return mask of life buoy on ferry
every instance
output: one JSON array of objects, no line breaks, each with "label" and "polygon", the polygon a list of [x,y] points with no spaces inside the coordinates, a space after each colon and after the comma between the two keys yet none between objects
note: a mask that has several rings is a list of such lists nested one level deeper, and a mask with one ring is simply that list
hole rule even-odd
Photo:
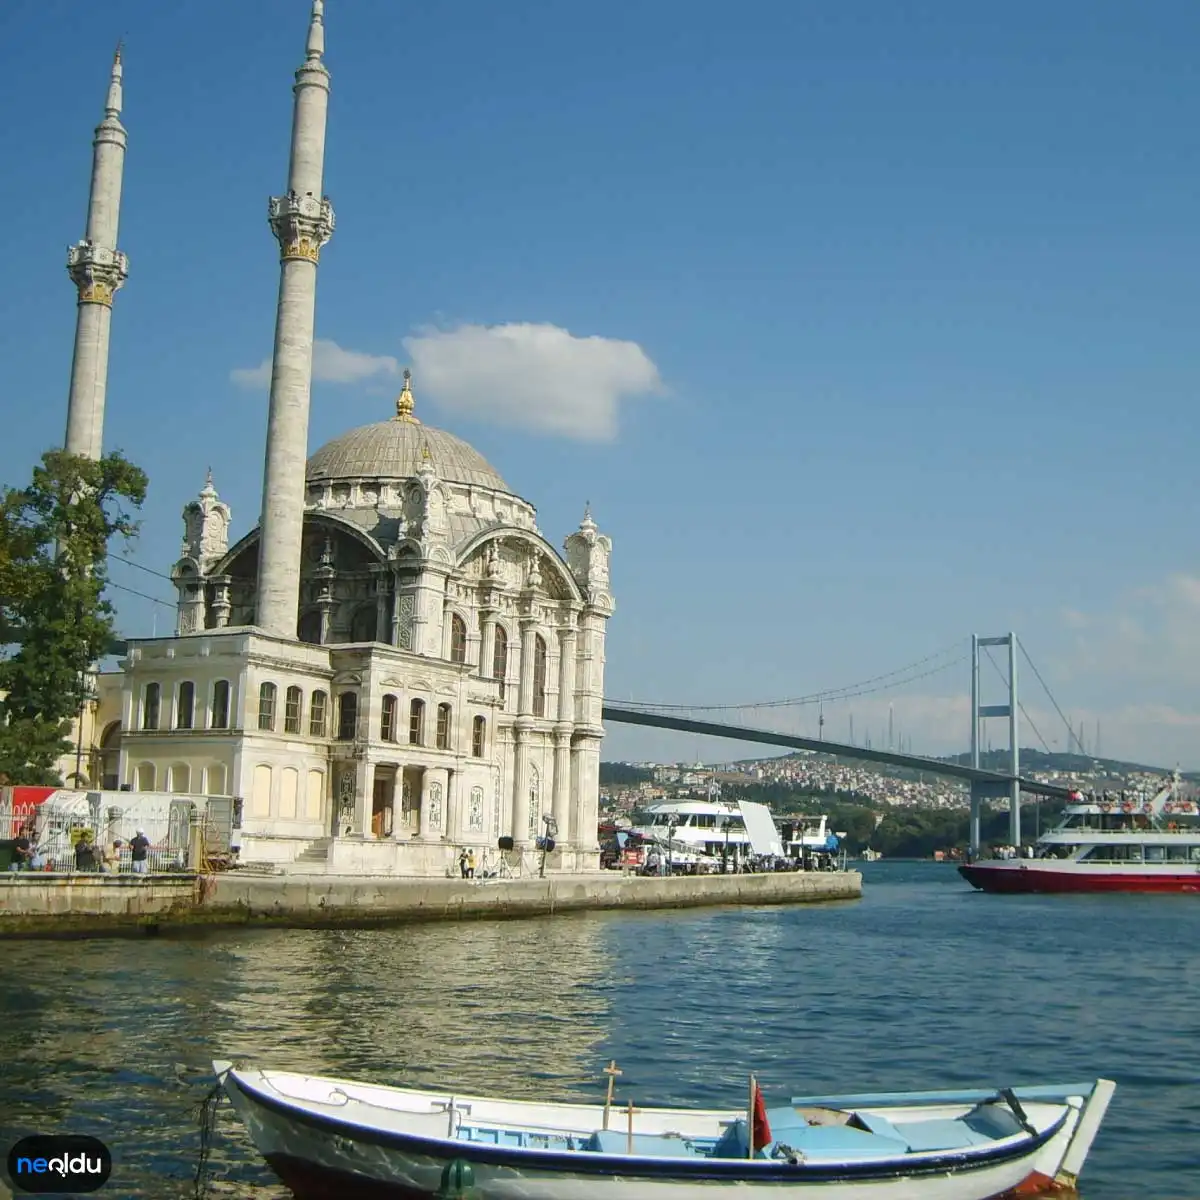
[{"label": "life buoy on ferry", "polygon": [[1099,808],[1106,813],[1112,811],[1113,806],[1111,802],[1103,801],[1099,803]]},{"label": "life buoy on ferry", "polygon": [[1153,809],[1153,805],[1149,802],[1145,802],[1142,807],[1143,813],[1148,814],[1152,813]]},{"label": "life buoy on ferry", "polygon": [[1122,811],[1126,813],[1131,813],[1134,807],[1133,803],[1129,801],[1122,802]]},{"label": "life buoy on ferry", "polygon": [[1175,804],[1169,800],[1164,803],[1163,810],[1166,813],[1171,813],[1175,811]]},{"label": "life buoy on ferry", "polygon": [[1193,810],[1193,805],[1191,801],[1186,801],[1186,800],[1179,803],[1178,810],[1184,813],[1191,813]]}]

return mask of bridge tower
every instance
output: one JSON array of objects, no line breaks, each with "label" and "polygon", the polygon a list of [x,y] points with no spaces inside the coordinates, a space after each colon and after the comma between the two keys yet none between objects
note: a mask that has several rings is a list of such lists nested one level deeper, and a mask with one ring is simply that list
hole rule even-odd
[{"label": "bridge tower", "polygon": [[[1011,777],[1007,785],[988,782],[972,781],[970,804],[970,849],[973,855],[978,854],[980,846],[980,816],[983,799],[1007,797],[1010,803],[1010,843],[1019,849],[1021,842],[1020,811],[1020,764],[1018,727],[1017,636],[1011,632],[1004,636],[988,637],[971,636],[971,766],[980,769],[981,722],[990,718],[1007,718],[1009,723],[1009,773]],[[991,646],[1006,646],[1008,650],[1008,703],[997,705],[980,705],[980,649]]]}]

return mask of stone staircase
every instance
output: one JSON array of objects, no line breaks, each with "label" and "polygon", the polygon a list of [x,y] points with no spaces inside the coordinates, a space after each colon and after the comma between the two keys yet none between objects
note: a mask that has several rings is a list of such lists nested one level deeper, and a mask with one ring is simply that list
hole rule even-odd
[{"label": "stone staircase", "polygon": [[286,871],[290,874],[315,874],[324,873],[328,868],[328,855],[333,838],[325,837],[312,842],[296,856],[292,863],[287,866]]}]

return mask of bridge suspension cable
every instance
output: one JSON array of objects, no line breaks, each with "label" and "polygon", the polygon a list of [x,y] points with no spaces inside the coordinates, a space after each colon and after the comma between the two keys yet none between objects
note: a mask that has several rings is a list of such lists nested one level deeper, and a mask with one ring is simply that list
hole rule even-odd
[{"label": "bridge suspension cable", "polygon": [[1068,736],[1068,752],[1070,752],[1071,743],[1075,742],[1080,754],[1084,753],[1082,744],[1069,721],[1029,655],[1023,643],[1018,638],[1018,644],[1025,660],[1033,672],[1067,730]]},{"label": "bridge suspension cable", "polygon": [[631,700],[625,703],[632,707],[661,712],[744,712],[749,710],[794,707],[827,703],[890,690],[945,671],[965,661],[968,655],[963,652],[953,659],[915,674],[916,670],[957,651],[964,651],[966,644],[964,639],[952,645],[898,669],[840,688],[829,689],[802,696],[758,702],[734,704],[674,704]]},{"label": "bridge suspension cable", "polygon": [[[1022,702],[1018,699],[1018,709],[1027,724],[1041,743],[1047,754],[1052,753],[1050,746],[1025,708]],[[1007,678],[992,656],[990,647],[984,647],[985,657],[1007,688],[1008,684]]]}]

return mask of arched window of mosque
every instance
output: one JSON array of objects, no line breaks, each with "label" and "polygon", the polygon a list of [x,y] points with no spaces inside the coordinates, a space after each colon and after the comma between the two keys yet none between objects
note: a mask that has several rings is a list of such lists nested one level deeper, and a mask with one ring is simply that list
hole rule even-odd
[{"label": "arched window of mosque", "polygon": [[392,742],[396,740],[397,702],[396,696],[388,694],[383,697],[381,715],[381,727],[380,736],[383,741]]},{"label": "arched window of mosque", "polygon": [[144,694],[142,730],[158,730],[160,713],[161,693],[160,684],[153,682],[146,685]]},{"label": "arched window of mosque", "polygon": [[323,738],[327,736],[327,693],[319,690],[314,692],[311,698],[310,705],[309,733],[311,737]]},{"label": "arched window of mosque", "polygon": [[451,616],[450,645],[450,660],[456,663],[466,663],[467,635],[466,624],[462,617],[456,613]]},{"label": "arched window of mosque", "polygon": [[192,730],[194,721],[195,699],[195,684],[186,680],[179,685],[176,707],[176,728],[182,730]]},{"label": "arched window of mosque", "polygon": [[452,710],[450,704],[444,703],[437,706],[436,748],[445,750],[450,748]]},{"label": "arched window of mosque", "polygon": [[212,704],[211,729],[224,729],[229,727],[230,711],[230,683],[225,680],[219,680],[214,684]]},{"label": "arched window of mosque", "polygon": [[497,624],[494,631],[494,644],[492,670],[492,678],[500,682],[499,696],[502,702],[505,697],[505,682],[508,671],[508,636],[504,627]]},{"label": "arched window of mosque", "polygon": [[373,605],[360,607],[354,615],[351,628],[351,642],[371,642],[376,640],[377,628],[377,611]]},{"label": "arched window of mosque", "polygon": [[301,730],[302,704],[302,690],[298,687],[293,686],[288,688],[285,699],[285,706],[284,729],[285,733],[299,734]]},{"label": "arched window of mosque", "polygon": [[424,718],[425,708],[424,701],[417,699],[412,699],[410,706],[410,716],[409,739],[410,744],[417,745],[423,744],[424,732]]},{"label": "arched window of mosque", "polygon": [[141,763],[137,767],[135,779],[135,790],[144,792],[155,791],[156,769],[154,763]]},{"label": "arched window of mosque", "polygon": [[474,757],[480,758],[484,757],[486,738],[486,719],[478,714],[473,720],[472,737],[472,753]]},{"label": "arched window of mosque", "polygon": [[541,635],[536,635],[534,642],[533,690],[533,715],[537,717],[545,717],[546,708],[547,646]]},{"label": "arched window of mosque", "polygon": [[344,741],[354,740],[357,730],[357,693],[350,691],[345,691],[338,696],[338,722],[337,739]]},{"label": "arched window of mosque", "polygon": [[301,616],[298,627],[298,639],[302,642],[317,645],[321,644],[321,613],[317,611],[310,611]]},{"label": "arched window of mosque", "polygon": [[258,716],[258,729],[264,731],[274,731],[276,718],[276,709],[277,689],[275,683],[265,682],[260,686]]}]

